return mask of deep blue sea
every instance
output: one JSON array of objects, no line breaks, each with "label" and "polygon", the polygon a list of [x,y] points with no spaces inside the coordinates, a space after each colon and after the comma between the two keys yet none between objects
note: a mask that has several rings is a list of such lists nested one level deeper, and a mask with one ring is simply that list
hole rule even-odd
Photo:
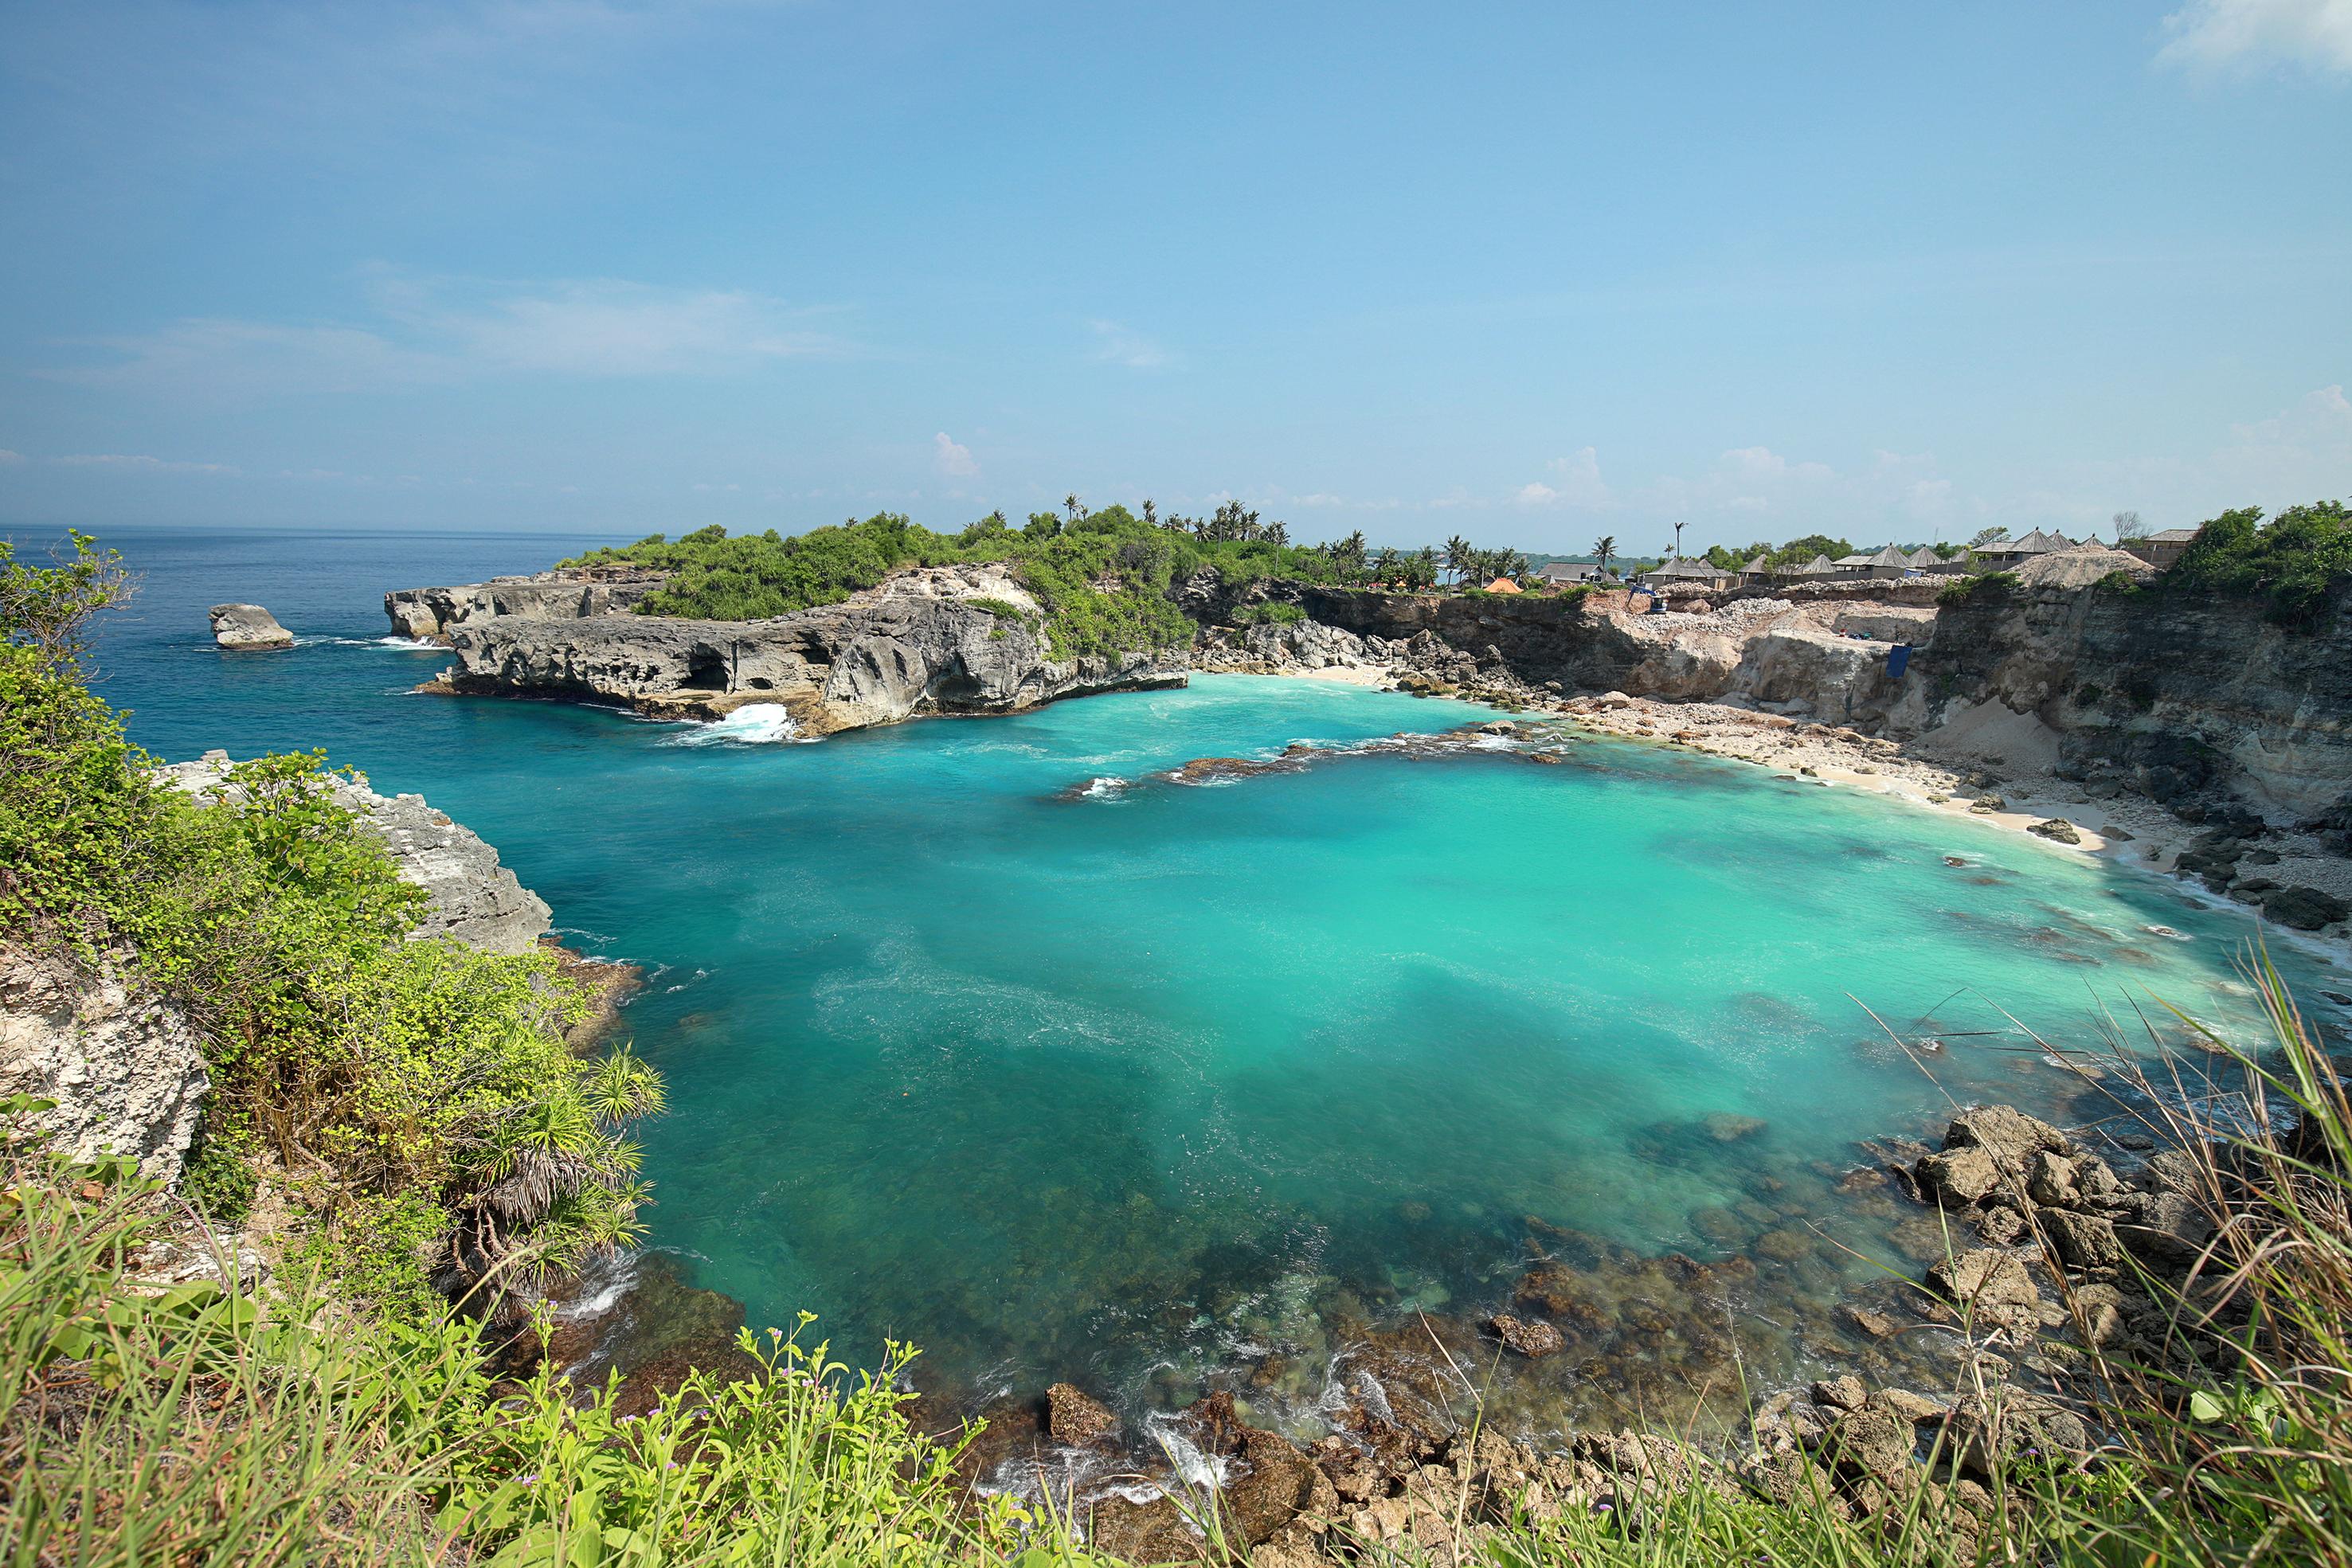
[{"label": "deep blue sea", "polygon": [[[1903,1211],[1879,1193],[1839,1189],[1859,1136],[1921,1131],[1979,1094],[2083,1116],[2098,1109],[2036,1040],[2084,1048],[2170,1003],[2253,1039],[2247,993],[2231,963],[2252,926],[2159,881],[1977,824],[1655,746],[1595,740],[1550,768],[1496,749],[1420,759],[1348,745],[1488,716],[1480,710],[1312,681],[1213,676],[1181,691],[1082,699],[1011,718],[924,721],[808,744],[761,743],[758,726],[665,726],[579,706],[412,695],[446,656],[385,642],[384,591],[531,570],[604,539],[583,537],[121,529],[107,536],[144,579],[100,645],[100,690],[161,756],[321,747],[387,791],[418,790],[493,841],[575,945],[648,971],[626,1030],[670,1081],[672,1111],[646,1132],[655,1246],[762,1324],[816,1311],[839,1351],[864,1359],[886,1334],[922,1344],[932,1377],[961,1390],[1032,1390],[1065,1375],[1139,1408],[1238,1379],[1267,1416],[1308,1426],[1351,1340],[1432,1315],[1457,1323],[1507,1305],[1529,1261],[1566,1256],[1654,1299],[1659,1257],[1757,1260],[1717,1281],[1759,1376],[1799,1367],[1837,1343],[1829,1303],[1900,1250]],[[1643,1398],[1693,1362],[1668,1328],[1604,1340],[1612,1361],[1559,1357],[1513,1395],[1528,1425],[1626,1364]],[[1297,739],[1340,749],[1305,769],[1201,788],[1153,777],[1194,757],[1271,755]],[[300,640],[290,653],[226,654],[210,644],[204,610],[226,599],[265,603]],[[1946,1041],[1925,1069],[1889,1038]]]}]

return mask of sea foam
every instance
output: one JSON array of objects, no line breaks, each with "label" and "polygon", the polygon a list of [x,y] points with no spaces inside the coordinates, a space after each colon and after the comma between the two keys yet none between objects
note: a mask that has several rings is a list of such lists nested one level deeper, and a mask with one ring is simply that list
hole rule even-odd
[{"label": "sea foam", "polygon": [[785,706],[779,704],[751,704],[738,708],[719,720],[699,725],[669,739],[665,744],[682,746],[739,746],[773,744],[815,738],[803,737]]}]

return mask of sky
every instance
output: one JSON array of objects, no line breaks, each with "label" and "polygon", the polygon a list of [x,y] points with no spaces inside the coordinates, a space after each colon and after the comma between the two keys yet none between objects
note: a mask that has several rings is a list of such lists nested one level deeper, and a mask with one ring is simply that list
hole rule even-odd
[{"label": "sky", "polygon": [[2352,0],[2078,0],[1958,5],[1297,5],[494,0],[364,5],[0,3],[0,527],[161,523],[617,531],[800,528],[890,509],[940,528],[1082,498],[1202,512],[1235,496],[1309,541],[1349,532],[1403,547],[1457,535],[1544,553],[1653,548],[1832,533],[1863,542],[1964,539],[1980,528],[2100,529],[2122,508],[2159,528],[2352,491]]}]

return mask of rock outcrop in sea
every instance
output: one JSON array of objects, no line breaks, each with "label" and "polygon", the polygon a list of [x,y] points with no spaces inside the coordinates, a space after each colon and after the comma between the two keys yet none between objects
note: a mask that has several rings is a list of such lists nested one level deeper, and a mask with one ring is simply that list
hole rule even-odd
[{"label": "rock outcrop in sea", "polygon": [[269,650],[291,648],[294,638],[264,606],[247,603],[229,603],[213,606],[209,612],[210,628],[218,647],[234,650]]},{"label": "rock outcrop in sea", "polygon": [[[923,714],[1013,713],[1069,695],[1183,685],[1190,666],[1184,649],[1056,657],[1045,632],[1045,608],[1003,567],[991,564],[919,569],[901,572],[841,602],[758,622],[719,622],[614,613],[609,604],[564,619],[543,599],[531,612],[472,613],[439,623],[458,661],[436,685],[455,693],[562,697],[622,704],[652,717],[711,719],[753,704],[776,704],[807,737],[894,722]],[[476,603],[482,590],[444,589],[387,598],[396,628],[422,625],[402,615],[420,597]]]}]

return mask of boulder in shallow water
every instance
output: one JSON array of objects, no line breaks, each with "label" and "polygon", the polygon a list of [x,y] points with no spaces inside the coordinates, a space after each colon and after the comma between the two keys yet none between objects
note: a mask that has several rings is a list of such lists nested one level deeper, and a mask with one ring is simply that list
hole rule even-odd
[{"label": "boulder in shallow water", "polygon": [[2068,819],[2055,818],[2034,822],[2029,825],[2026,831],[2055,842],[2069,845],[2079,845],[2082,841],[2081,832]]},{"label": "boulder in shallow water", "polygon": [[2263,913],[2273,922],[2299,930],[2315,931],[2345,918],[2352,910],[2344,900],[2317,889],[2299,886],[2283,886],[2265,894],[2262,904]]},{"label": "boulder in shallow water", "polygon": [[268,611],[257,604],[230,603],[213,606],[209,612],[211,629],[218,646],[227,650],[270,650],[292,647],[294,639]]},{"label": "boulder in shallow water", "polygon": [[1497,1314],[1489,1321],[1489,1327],[1508,1349],[1530,1359],[1537,1359],[1560,1351],[1566,1345],[1564,1337],[1556,1326],[1539,1320],[1528,1321],[1510,1314]]},{"label": "boulder in shallow water", "polygon": [[1055,1442],[1077,1448],[1106,1446],[1115,1439],[1119,1427],[1118,1417],[1106,1406],[1068,1383],[1056,1383],[1047,1390],[1048,1432]]}]

